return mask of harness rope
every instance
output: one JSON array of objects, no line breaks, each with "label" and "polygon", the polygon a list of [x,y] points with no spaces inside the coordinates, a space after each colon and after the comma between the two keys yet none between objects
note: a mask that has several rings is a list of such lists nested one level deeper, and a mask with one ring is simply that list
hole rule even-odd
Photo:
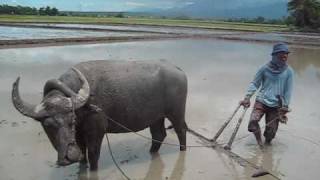
[{"label": "harness rope", "polygon": [[[234,142],[239,142],[239,141],[244,139],[250,136],[251,134],[251,133],[255,133],[261,131],[261,129],[267,127],[271,125],[274,121],[279,120],[279,117],[276,117],[273,119],[265,125],[261,127],[261,128],[255,131],[250,133],[236,139]],[[226,143],[222,143],[222,145],[228,144]]]},{"label": "harness rope", "polygon": [[112,160],[117,168],[121,173],[127,180],[131,180],[130,179],[120,167],[116,161],[113,155],[113,151],[112,151],[108,135],[108,133],[104,133],[106,134],[107,141],[109,152],[111,156]]},{"label": "harness rope", "polygon": [[[175,146],[179,146],[181,145],[170,143],[166,143],[150,138],[135,132],[134,131],[119,123],[112,119],[113,118],[108,117],[108,120],[110,120],[119,126],[145,139],[157,142],[164,144]],[[244,161],[250,165],[252,167],[256,169],[260,169],[262,168],[253,163],[243,158],[231,151],[227,151],[229,152],[231,157],[236,157]],[[121,173],[128,179],[130,179],[123,171],[118,165],[114,159],[113,154],[112,156],[109,140],[107,139],[110,152],[111,155],[114,162]],[[204,137],[198,133],[190,129],[188,129],[188,131],[197,136],[204,139],[208,142],[210,143],[211,142],[210,139]],[[199,146],[201,145],[191,146],[185,145],[185,147],[208,147],[215,148],[216,145],[221,145],[219,146],[223,145],[221,144],[216,143],[209,146],[210,145],[205,145]],[[279,180],[280,180],[280,178],[270,172],[268,172],[270,175]],[[269,121],[268,125],[270,123]],[[273,121],[276,119],[272,120]],[[108,136],[107,137],[108,139]]]},{"label": "harness rope", "polygon": [[[107,116],[107,119],[130,132],[131,132],[143,138],[151,141],[156,142],[163,144],[174,146],[181,146],[180,144],[170,143],[163,142],[149,137],[143,135],[139,133],[135,132],[129,128],[119,123],[111,118]],[[107,141],[109,152],[111,156],[112,160],[117,168],[121,173],[127,180],[130,180],[130,177],[128,177],[118,164],[116,161],[111,148],[110,142],[107,131],[105,134],[106,134]],[[214,144],[208,145],[183,145],[186,147],[208,147],[215,148],[216,145],[225,145],[223,144],[219,144],[215,142]],[[72,104],[72,110],[73,116],[72,127],[72,131],[75,131],[76,117],[75,111],[73,103]],[[193,134],[210,142],[210,139],[207,138],[192,130],[188,128],[187,130]],[[254,164],[243,158],[240,158],[245,161],[253,167],[257,169],[258,167]],[[249,136],[251,134],[249,134],[244,137],[239,138],[235,140],[236,142]],[[275,118],[267,124],[265,126],[271,125],[270,124],[274,121],[278,119],[279,118]],[[279,178],[270,173],[270,174],[278,179],[280,179]],[[234,156],[235,154],[230,151],[228,152],[232,153]],[[241,156],[236,155],[239,157]]]},{"label": "harness rope", "polygon": [[[126,129],[126,130],[131,132],[145,139],[156,142],[167,145],[175,146],[179,146],[180,147],[181,145],[180,144],[170,143],[163,142],[152,138],[146,136],[139,133],[135,132],[134,131],[119,123],[112,119],[113,118],[108,117],[108,120],[110,120],[114,123],[122,128]],[[182,145],[182,146],[187,147],[211,147],[214,145]]]}]

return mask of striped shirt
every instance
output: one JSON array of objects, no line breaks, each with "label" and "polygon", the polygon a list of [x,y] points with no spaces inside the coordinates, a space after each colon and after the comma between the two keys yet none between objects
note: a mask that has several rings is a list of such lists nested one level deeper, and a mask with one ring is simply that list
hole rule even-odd
[{"label": "striped shirt", "polygon": [[266,64],[259,69],[255,76],[253,81],[250,84],[247,91],[246,96],[250,98],[255,92],[259,89],[256,100],[270,107],[279,107],[279,101],[277,97],[277,95],[278,95],[282,96],[284,101],[283,105],[288,107],[289,105],[292,92],[293,80],[293,76],[294,72],[292,68],[290,66],[285,70],[281,73],[277,74],[270,71],[267,64]]}]

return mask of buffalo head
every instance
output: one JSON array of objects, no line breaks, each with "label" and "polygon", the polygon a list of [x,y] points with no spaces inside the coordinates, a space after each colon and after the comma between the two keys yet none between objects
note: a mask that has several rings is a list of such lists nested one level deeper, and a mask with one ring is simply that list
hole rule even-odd
[{"label": "buffalo head", "polygon": [[72,68],[76,73],[82,82],[82,86],[78,92],[76,93],[59,80],[48,80],[44,89],[44,97],[40,104],[36,105],[29,104],[21,99],[19,93],[19,76],[13,85],[12,94],[12,101],[16,109],[25,116],[33,118],[41,123],[50,141],[58,153],[58,159],[57,164],[64,166],[78,161],[81,157],[81,152],[75,140],[75,122],[76,124],[75,110],[83,106],[88,100],[90,92],[89,84],[84,76],[79,70]]}]

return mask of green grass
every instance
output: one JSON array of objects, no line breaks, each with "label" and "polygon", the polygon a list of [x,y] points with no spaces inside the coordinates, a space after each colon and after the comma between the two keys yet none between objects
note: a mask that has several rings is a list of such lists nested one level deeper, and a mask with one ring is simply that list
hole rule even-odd
[{"label": "green grass", "polygon": [[127,18],[105,17],[92,17],[58,16],[37,16],[15,15],[0,15],[0,23],[8,22],[12,22],[19,23],[17,22],[26,23],[70,23],[93,24],[116,24],[139,25],[153,25],[172,26],[195,27],[207,28],[229,30],[254,31],[263,32],[284,31],[288,31],[290,29],[285,25],[259,24],[249,23],[227,22],[222,21],[204,20],[183,20],[169,19],[147,18]]}]

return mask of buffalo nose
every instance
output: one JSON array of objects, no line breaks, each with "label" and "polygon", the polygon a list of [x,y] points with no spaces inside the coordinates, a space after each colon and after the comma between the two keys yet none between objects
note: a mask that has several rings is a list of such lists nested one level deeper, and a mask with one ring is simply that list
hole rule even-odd
[{"label": "buffalo nose", "polygon": [[75,162],[79,161],[79,160],[81,157],[81,153],[80,148],[76,145],[70,145],[68,146],[67,155],[67,159],[70,161]]},{"label": "buffalo nose", "polygon": [[56,164],[59,166],[66,166],[72,163],[66,159],[63,160],[58,160]]}]

